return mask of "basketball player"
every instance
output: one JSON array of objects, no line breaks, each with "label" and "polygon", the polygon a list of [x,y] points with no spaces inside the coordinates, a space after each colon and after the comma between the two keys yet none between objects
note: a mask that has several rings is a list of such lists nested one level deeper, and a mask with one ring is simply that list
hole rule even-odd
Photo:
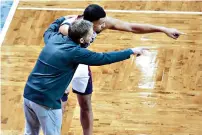
[{"label": "basketball player", "polygon": [[[93,36],[91,42],[91,44],[99,33],[106,29],[110,29],[114,30],[130,32],[137,34],[151,33],[158,32],[164,33],[169,37],[174,38],[172,39],[177,39],[182,33],[175,29],[171,28],[169,28],[147,24],[139,24],[126,22],[107,16],[103,8],[98,5],[94,4],[91,4],[84,10],[83,15],[75,15],[67,16],[67,19],[64,21],[59,30],[62,34],[67,35],[68,33],[68,29],[70,24],[76,20],[83,20],[81,19],[87,20],[93,23],[93,29],[94,31]],[[72,84],[73,92],[77,94],[77,98],[80,106],[80,119],[83,130],[84,135],[90,135],[92,134],[93,124],[93,115],[91,103],[91,95],[93,91],[92,78],[90,67],[86,65],[80,64],[78,67],[72,80]],[[67,89],[62,99],[63,103],[63,110],[65,110],[65,107],[67,103],[69,89]],[[87,47],[90,45],[88,44],[82,44],[83,47]]]}]

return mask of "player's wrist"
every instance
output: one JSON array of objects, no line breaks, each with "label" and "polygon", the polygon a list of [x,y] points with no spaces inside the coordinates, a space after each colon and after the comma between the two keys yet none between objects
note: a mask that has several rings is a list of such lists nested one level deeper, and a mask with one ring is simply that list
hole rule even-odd
[{"label": "player's wrist", "polygon": [[62,102],[66,102],[68,99],[68,94],[70,93],[64,93],[62,99],[61,97]]}]

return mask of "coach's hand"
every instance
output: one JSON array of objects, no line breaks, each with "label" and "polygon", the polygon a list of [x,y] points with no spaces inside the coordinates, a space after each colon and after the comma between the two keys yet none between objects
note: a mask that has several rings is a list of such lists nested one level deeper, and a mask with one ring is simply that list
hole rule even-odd
[{"label": "coach's hand", "polygon": [[131,48],[132,52],[133,50],[134,55],[138,56],[137,57],[144,54],[148,51],[150,50],[147,48],[142,48],[138,47],[136,48]]}]

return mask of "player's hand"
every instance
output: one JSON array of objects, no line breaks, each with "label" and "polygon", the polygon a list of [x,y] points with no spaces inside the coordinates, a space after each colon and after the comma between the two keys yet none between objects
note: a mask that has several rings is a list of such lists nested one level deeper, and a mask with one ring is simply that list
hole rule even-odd
[{"label": "player's hand", "polygon": [[149,49],[147,48],[142,48],[139,47],[135,48],[131,48],[132,52],[133,50],[134,55],[138,56],[137,57],[142,55],[149,51]]},{"label": "player's hand", "polygon": [[166,28],[164,31],[165,34],[169,37],[174,38],[172,39],[176,39],[181,35],[185,35],[185,33],[181,32],[176,29],[172,28]]},{"label": "player's hand", "polygon": [[63,102],[62,100],[61,104],[62,102],[62,109],[63,115],[66,110],[67,102],[69,101],[65,101]]}]

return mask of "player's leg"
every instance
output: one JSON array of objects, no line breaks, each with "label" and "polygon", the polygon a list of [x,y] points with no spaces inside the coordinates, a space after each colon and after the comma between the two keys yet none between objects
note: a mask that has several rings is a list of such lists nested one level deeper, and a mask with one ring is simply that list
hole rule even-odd
[{"label": "player's leg", "polygon": [[89,67],[86,65],[84,65],[77,68],[78,72],[80,71],[83,73],[81,74],[77,74],[77,76],[72,80],[72,84],[73,92],[77,94],[77,98],[80,106],[80,119],[83,130],[83,134],[86,135],[92,135],[93,129],[93,115],[91,101],[91,95],[93,91],[92,80],[91,72]]},{"label": "player's leg", "polygon": [[77,94],[77,98],[80,106],[80,119],[83,130],[83,135],[92,135],[93,129],[93,115],[91,103],[91,94],[87,95],[81,95]]}]

